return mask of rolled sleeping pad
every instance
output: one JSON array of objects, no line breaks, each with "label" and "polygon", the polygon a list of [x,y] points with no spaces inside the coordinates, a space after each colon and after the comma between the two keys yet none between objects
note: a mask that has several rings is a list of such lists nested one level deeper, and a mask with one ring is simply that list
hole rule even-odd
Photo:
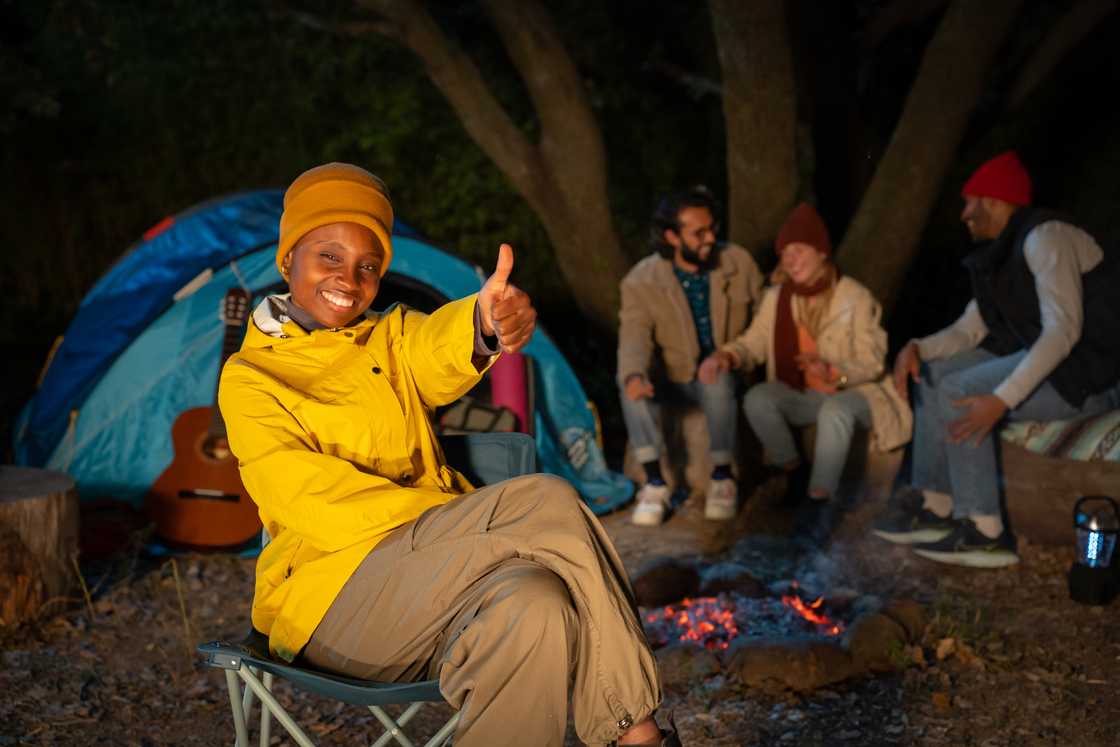
[{"label": "rolled sleeping pad", "polygon": [[517,416],[519,431],[531,434],[530,394],[527,370],[528,360],[522,353],[503,353],[489,370],[491,381],[491,400],[494,405],[504,407],[512,411]]}]

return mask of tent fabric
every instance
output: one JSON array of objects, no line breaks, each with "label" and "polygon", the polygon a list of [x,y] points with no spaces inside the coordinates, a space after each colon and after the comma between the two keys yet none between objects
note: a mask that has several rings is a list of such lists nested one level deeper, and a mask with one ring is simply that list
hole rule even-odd
[{"label": "tent fabric", "polygon": [[70,410],[79,405],[115,358],[172,302],[173,294],[206,269],[220,267],[255,248],[276,243],[279,217],[282,210],[282,192],[275,189],[240,194],[203,204],[174,217],[166,228],[129,249],[87,294],[64,335],[39,388],[16,431],[16,460],[23,464],[42,466],[66,430]]},{"label": "tent fabric", "polygon": [[[132,247],[86,296],[47,372],[41,388],[23,410],[15,431],[17,462],[67,471],[76,478],[82,499],[108,495],[140,505],[148,488],[175,457],[169,433],[176,417],[187,408],[213,405],[224,329],[219,313],[226,290],[238,286],[254,291],[282,282],[274,262],[282,192],[270,189],[218,199],[175,217],[168,227]],[[595,513],[605,513],[630,500],[633,483],[607,467],[597,440],[595,414],[572,368],[540,326],[524,350],[532,359],[536,384],[535,436],[539,469],[569,479]],[[426,285],[450,299],[476,292],[485,278],[483,270],[429,244],[405,226],[395,233],[392,272]]]}]

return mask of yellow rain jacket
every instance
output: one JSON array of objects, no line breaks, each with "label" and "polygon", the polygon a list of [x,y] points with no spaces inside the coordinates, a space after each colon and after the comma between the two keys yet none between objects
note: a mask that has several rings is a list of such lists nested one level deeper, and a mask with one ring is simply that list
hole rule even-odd
[{"label": "yellow rain jacket", "polygon": [[473,366],[475,295],[445,305],[429,316],[399,305],[345,328],[307,332],[282,314],[284,299],[267,299],[256,309],[241,351],[230,358],[220,375],[219,402],[243,481],[272,539],[258,558],[252,620],[255,628],[269,635],[271,651],[290,662],[305,645],[340,590],[369,551],[391,531],[472,488],[464,477],[447,466],[428,417],[436,406],[455,401],[480,380],[482,374]]}]

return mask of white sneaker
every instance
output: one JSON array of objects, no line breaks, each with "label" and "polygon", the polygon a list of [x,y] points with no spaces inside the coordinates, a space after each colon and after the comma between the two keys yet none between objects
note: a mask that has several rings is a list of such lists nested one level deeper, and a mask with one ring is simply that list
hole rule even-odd
[{"label": "white sneaker", "polygon": [[664,520],[665,513],[671,499],[671,490],[667,484],[656,485],[647,483],[637,492],[636,503],[631,519],[633,524],[641,526],[659,526]]},{"label": "white sneaker", "polygon": [[705,506],[705,518],[711,520],[718,520],[723,521],[733,519],[737,512],[737,485],[734,479],[711,479],[707,488]]}]

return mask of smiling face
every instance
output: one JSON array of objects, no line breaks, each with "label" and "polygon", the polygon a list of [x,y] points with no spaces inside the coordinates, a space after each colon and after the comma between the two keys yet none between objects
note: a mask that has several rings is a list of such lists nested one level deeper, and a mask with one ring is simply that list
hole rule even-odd
[{"label": "smiling face", "polygon": [[699,269],[707,269],[714,258],[711,253],[716,243],[716,231],[718,227],[710,210],[705,207],[685,207],[678,214],[678,230],[669,229],[664,232],[664,238],[674,249],[674,264],[687,271],[695,272]]},{"label": "smiling face", "polygon": [[780,261],[781,267],[795,284],[801,286],[808,286],[817,282],[826,273],[828,262],[828,256],[811,245],[803,242],[790,242],[781,250]]},{"label": "smiling face", "polygon": [[965,203],[960,218],[965,225],[974,241],[983,241],[997,238],[1006,226],[1015,210],[1016,206],[998,199],[984,196],[969,195],[964,197]]},{"label": "smiling face", "polygon": [[366,311],[378,292],[385,253],[373,232],[363,226],[353,223],[334,223],[314,229],[302,237],[291,252],[284,259],[283,265],[287,274],[293,302],[326,327],[334,328],[345,326]]}]

